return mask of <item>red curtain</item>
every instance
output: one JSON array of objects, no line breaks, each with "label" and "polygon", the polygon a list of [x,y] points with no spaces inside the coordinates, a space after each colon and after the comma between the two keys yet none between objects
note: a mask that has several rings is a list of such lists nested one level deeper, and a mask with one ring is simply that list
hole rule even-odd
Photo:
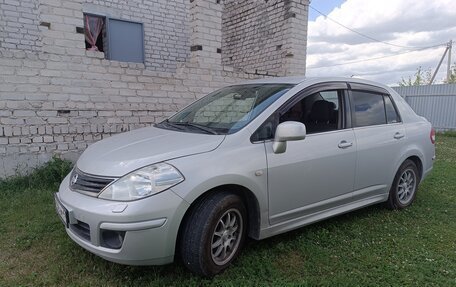
[{"label": "red curtain", "polygon": [[98,47],[96,45],[97,40],[102,30],[103,26],[103,19],[100,17],[95,16],[85,15],[85,38],[87,42],[92,46],[86,49],[92,51],[98,51]]}]

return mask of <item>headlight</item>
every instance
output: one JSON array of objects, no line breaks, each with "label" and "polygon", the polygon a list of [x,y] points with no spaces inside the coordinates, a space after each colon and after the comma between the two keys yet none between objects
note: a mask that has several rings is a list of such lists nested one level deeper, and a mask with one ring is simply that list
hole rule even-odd
[{"label": "headlight", "polygon": [[183,181],[185,179],[177,169],[170,165],[165,163],[159,163],[142,168],[124,176],[111,184],[104,189],[99,196],[99,198],[120,201],[130,201],[143,198],[159,193]]}]

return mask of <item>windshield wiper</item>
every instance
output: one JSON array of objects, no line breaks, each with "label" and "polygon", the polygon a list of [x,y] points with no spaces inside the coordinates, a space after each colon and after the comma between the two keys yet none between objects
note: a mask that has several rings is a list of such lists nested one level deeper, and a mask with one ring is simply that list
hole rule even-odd
[{"label": "windshield wiper", "polygon": [[173,122],[169,122],[169,120],[167,119],[159,123],[161,124],[165,124],[179,130],[183,130],[185,129],[181,126],[180,126]]},{"label": "windshield wiper", "polygon": [[211,134],[218,135],[218,132],[213,129],[206,126],[193,123],[189,122],[171,122],[167,121],[168,124],[179,126],[188,126],[196,128]]}]

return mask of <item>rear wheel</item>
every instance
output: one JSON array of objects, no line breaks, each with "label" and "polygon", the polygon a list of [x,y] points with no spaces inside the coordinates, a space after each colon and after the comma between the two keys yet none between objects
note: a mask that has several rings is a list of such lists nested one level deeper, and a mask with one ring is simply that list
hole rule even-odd
[{"label": "rear wheel", "polygon": [[389,197],[387,203],[388,208],[393,209],[403,209],[411,205],[416,197],[416,195],[420,178],[417,166],[414,162],[410,160],[406,160],[401,166],[397,172],[390,190]]},{"label": "rear wheel", "polygon": [[185,266],[193,272],[201,275],[210,277],[219,273],[226,269],[238,255],[245,239],[246,229],[246,211],[245,206],[241,198],[237,195],[227,192],[222,192],[210,196],[197,203],[190,212],[189,216],[185,222],[180,244],[182,260]]}]

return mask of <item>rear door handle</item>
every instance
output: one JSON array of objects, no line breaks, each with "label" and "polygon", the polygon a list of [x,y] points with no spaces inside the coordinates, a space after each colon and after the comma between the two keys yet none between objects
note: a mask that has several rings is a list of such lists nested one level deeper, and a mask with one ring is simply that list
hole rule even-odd
[{"label": "rear door handle", "polygon": [[342,141],[338,144],[338,147],[342,149],[347,148],[352,146],[353,144],[352,142],[348,142],[344,140]]},{"label": "rear door handle", "polygon": [[396,132],[394,135],[395,140],[396,139],[400,139],[404,137],[405,135],[404,134],[400,132]]}]

